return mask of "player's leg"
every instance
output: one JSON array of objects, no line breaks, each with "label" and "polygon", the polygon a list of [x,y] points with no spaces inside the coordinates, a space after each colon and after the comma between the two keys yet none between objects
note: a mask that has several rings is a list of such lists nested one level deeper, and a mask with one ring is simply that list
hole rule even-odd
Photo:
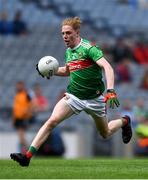
[{"label": "player's leg", "polygon": [[88,100],[87,103],[87,108],[85,111],[92,116],[95,122],[96,126],[98,130],[102,136],[102,137],[106,138],[110,136],[114,133],[119,129],[122,128],[122,138],[124,143],[128,143],[130,140],[132,136],[131,121],[129,116],[125,116],[121,118],[114,120],[108,122],[108,120],[106,116],[106,105],[104,101],[104,97],[103,96],[99,96],[99,97],[92,100]]},{"label": "player's leg", "polygon": [[70,107],[65,101],[64,98],[63,99],[59,101],[55,107],[51,116],[44,124],[40,129],[33,141],[31,145],[32,146],[36,148],[37,150],[40,147],[50,134],[52,129],[58,124],[65,119],[66,119],[72,115],[73,114],[74,114],[73,110]]},{"label": "player's leg", "polygon": [[51,116],[44,124],[40,129],[34,139],[30,147],[28,152],[24,155],[19,153],[14,153],[10,155],[12,159],[18,162],[22,166],[28,166],[30,161],[30,159],[32,156],[39,148],[47,138],[50,134],[53,128],[62,121],[67,118],[74,114],[73,110],[70,107],[65,101],[64,97],[63,99],[60,100],[56,105]]},{"label": "player's leg", "polygon": [[123,126],[123,122],[122,119],[113,120],[108,123],[108,119],[105,117],[99,117],[95,115],[92,115],[93,118],[95,122],[97,129],[100,133],[103,138],[106,138],[110,136],[120,128]]},{"label": "player's leg", "polygon": [[28,123],[26,119],[20,119],[16,118],[18,119],[14,119],[14,124],[13,124],[16,130],[19,140],[19,148],[22,153],[25,153],[27,150],[27,141],[25,135],[26,137],[26,132],[28,125]]},{"label": "player's leg", "polygon": [[17,133],[19,138],[20,144],[20,148],[22,153],[25,153],[27,149],[27,143],[25,135],[26,135],[26,129],[22,127],[21,127],[17,129]]},{"label": "player's leg", "polygon": [[95,122],[97,128],[103,138],[106,138],[110,136],[114,133],[119,129],[122,128],[122,138],[124,143],[128,143],[130,140],[132,136],[131,122],[130,117],[126,116],[125,116],[120,119],[112,120],[108,123],[108,119],[105,117],[99,117],[95,115],[92,115],[93,118]]}]

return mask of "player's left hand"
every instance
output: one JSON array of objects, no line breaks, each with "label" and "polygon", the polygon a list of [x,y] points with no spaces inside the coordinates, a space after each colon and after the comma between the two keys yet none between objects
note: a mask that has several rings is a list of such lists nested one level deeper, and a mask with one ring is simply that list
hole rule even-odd
[{"label": "player's left hand", "polygon": [[119,107],[120,104],[118,98],[117,100],[117,95],[114,89],[108,89],[106,94],[105,97],[104,101],[105,103],[109,103],[110,108],[114,109],[115,105],[117,107]]}]

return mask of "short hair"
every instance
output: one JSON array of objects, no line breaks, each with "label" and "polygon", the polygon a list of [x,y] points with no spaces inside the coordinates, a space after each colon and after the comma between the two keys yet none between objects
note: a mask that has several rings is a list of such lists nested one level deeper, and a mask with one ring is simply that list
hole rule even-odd
[{"label": "short hair", "polygon": [[64,21],[63,19],[62,26],[67,25],[71,26],[74,30],[80,30],[80,28],[81,22],[80,17],[75,17],[71,18],[66,18]]}]

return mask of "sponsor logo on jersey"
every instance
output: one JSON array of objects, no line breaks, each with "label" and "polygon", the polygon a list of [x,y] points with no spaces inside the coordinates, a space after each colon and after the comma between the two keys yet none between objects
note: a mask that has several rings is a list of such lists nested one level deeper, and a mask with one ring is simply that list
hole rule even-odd
[{"label": "sponsor logo on jersey", "polygon": [[68,63],[67,64],[69,68],[70,73],[71,72],[84,69],[89,67],[93,65],[95,63],[89,59],[84,59],[86,60],[82,59],[80,60],[78,60],[72,61]]}]

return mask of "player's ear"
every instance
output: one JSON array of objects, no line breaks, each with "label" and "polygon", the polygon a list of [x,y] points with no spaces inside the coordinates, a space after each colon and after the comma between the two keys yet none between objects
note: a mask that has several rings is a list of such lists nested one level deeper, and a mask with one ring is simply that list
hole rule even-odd
[{"label": "player's ear", "polygon": [[77,37],[79,37],[80,33],[80,30],[76,30]]}]

